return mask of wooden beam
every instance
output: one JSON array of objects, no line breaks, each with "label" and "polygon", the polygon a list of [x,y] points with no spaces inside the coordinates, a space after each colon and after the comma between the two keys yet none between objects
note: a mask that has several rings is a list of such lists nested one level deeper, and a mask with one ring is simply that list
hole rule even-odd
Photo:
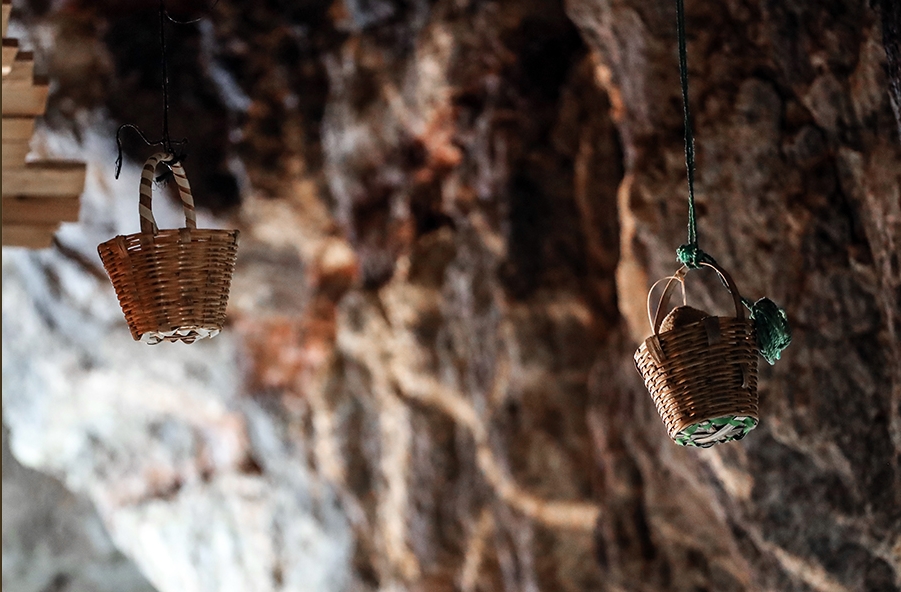
[{"label": "wooden beam", "polygon": [[63,197],[3,197],[2,202],[2,225],[13,224],[48,225],[63,222],[77,222],[79,217],[80,201],[78,196]]},{"label": "wooden beam", "polygon": [[2,166],[3,170],[10,168],[19,168],[25,165],[26,157],[30,150],[30,142],[25,141],[9,142],[4,141],[2,144]]},{"label": "wooden beam", "polygon": [[37,84],[46,84],[49,82],[45,79],[41,80],[36,80],[34,76],[34,57],[32,52],[19,52],[16,56],[11,66],[10,72],[2,77],[3,89],[21,86],[31,86]]},{"label": "wooden beam", "polygon": [[2,142],[17,141],[22,141],[29,142],[33,135],[35,124],[35,117],[31,116],[25,116],[19,117],[11,116],[7,117],[5,115],[2,119]]},{"label": "wooden beam", "polygon": [[7,86],[4,78],[2,90],[2,116],[40,116],[44,114],[49,88],[48,84],[13,86]]},{"label": "wooden beam", "polygon": [[2,5],[2,36],[6,36],[7,31],[8,29],[9,19],[12,7],[11,0],[3,0]]},{"label": "wooden beam", "polygon": [[3,224],[1,229],[2,233],[2,246],[18,246],[36,249],[51,247],[53,237],[59,225],[23,225]]},{"label": "wooden beam", "polygon": [[68,197],[74,195],[80,195],[84,188],[86,169],[85,163],[69,161],[39,161],[25,164],[23,168],[13,168],[4,170],[2,177],[2,197],[23,196]]},{"label": "wooden beam", "polygon": [[18,41],[14,39],[10,39],[2,38],[2,70],[3,76],[6,76],[9,72],[18,52]]}]

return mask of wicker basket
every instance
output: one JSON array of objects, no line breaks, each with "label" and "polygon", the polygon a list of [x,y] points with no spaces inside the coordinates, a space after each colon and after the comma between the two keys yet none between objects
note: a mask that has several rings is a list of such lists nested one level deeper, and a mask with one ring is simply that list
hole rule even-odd
[{"label": "wicker basket", "polygon": [[708,316],[702,320],[659,332],[675,283],[681,283],[686,271],[684,267],[668,281],[653,319],[650,310],[650,292],[648,299],[648,312],[653,334],[636,351],[634,359],[671,438],[680,445],[708,447],[718,443],[742,438],[758,424],[757,348],[753,322],[746,319],[739,292],[730,275],[716,264],[702,264],[716,271],[731,293],[735,308],[735,317]]},{"label": "wicker basket", "polygon": [[[149,158],[143,168],[140,189],[140,233],[116,237],[98,246],[98,252],[114,287],[134,339],[153,344],[164,341],[193,343],[197,338],[214,337],[222,329],[237,252],[237,230],[197,229],[193,200],[189,184],[182,167],[177,163],[169,163],[170,155],[159,153]],[[172,169],[184,207],[186,226],[178,229],[158,230],[151,208],[152,183],[155,169],[159,162],[165,162]]]}]

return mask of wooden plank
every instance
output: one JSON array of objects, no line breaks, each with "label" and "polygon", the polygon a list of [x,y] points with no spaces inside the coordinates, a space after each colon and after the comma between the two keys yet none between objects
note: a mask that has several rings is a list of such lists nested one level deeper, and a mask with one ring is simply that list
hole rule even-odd
[{"label": "wooden plank", "polygon": [[41,84],[45,85],[49,82],[45,79],[41,80],[36,80],[34,74],[34,58],[32,52],[19,52],[16,56],[11,66],[10,72],[2,78],[3,89],[22,86],[31,86],[37,84]]},{"label": "wooden plank", "polygon": [[44,114],[49,88],[47,84],[8,87],[4,79],[2,90],[2,116],[39,116]]},{"label": "wooden plank", "polygon": [[26,141],[8,142],[4,141],[2,144],[2,166],[4,171],[8,168],[23,167],[25,163],[26,157],[30,150],[30,142]]},{"label": "wooden plank", "polygon": [[18,246],[36,249],[51,247],[53,237],[59,225],[24,225],[2,224],[2,246]]},{"label": "wooden plank", "polygon": [[84,188],[85,174],[86,168],[84,163],[68,161],[41,161],[28,163],[23,168],[14,168],[3,170],[1,194],[5,197],[26,196],[67,197],[81,194]]},{"label": "wooden plank", "polygon": [[10,15],[12,6],[11,4],[11,0],[3,0],[2,5],[2,36],[6,36],[8,28],[9,20]]},{"label": "wooden plank", "polygon": [[63,222],[78,222],[80,203],[78,195],[64,198],[56,197],[3,197],[2,202],[2,221],[3,225],[12,224],[48,225]]},{"label": "wooden plank", "polygon": [[35,117],[31,116],[27,116],[17,117],[11,116],[2,118],[2,138],[3,142],[16,141],[30,141],[33,135],[35,126]]},{"label": "wooden plank", "polygon": [[2,68],[3,76],[6,76],[9,72],[17,54],[18,54],[18,41],[14,39],[10,39],[2,38]]}]

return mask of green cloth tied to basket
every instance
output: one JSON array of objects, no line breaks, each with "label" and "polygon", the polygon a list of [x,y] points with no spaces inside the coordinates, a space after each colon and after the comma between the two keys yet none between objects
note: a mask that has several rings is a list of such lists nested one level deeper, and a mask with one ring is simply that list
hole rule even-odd
[{"label": "green cloth tied to basket", "polygon": [[676,443],[685,446],[691,446],[707,448],[719,443],[742,439],[758,425],[758,419],[751,417],[734,415],[715,418],[695,423],[677,433],[675,439]]},{"label": "green cloth tied to basket", "polygon": [[752,304],[748,299],[743,299],[743,303],[750,312],[750,318],[754,321],[761,355],[772,365],[781,357],[781,352],[791,343],[792,335],[786,312],[771,300],[767,298],[762,298]]}]

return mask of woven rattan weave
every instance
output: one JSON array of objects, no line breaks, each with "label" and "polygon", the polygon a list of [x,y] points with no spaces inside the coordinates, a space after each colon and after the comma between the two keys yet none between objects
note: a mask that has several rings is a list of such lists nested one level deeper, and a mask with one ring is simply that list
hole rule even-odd
[{"label": "woven rattan weave", "polygon": [[[98,246],[98,252],[114,287],[134,339],[153,344],[165,341],[191,343],[199,338],[216,336],[223,326],[237,251],[238,230],[197,229],[192,194],[182,167],[169,154],[159,153],[149,158],[143,168],[140,189],[141,232],[111,239]],[[184,207],[186,226],[178,229],[158,230],[151,209],[151,194],[154,171],[161,161],[172,169]]]},{"label": "woven rattan weave", "polygon": [[654,334],[642,343],[635,354],[635,361],[671,438],[681,445],[709,447],[714,444],[744,437],[758,423],[757,364],[757,349],[753,323],[746,319],[738,290],[729,274],[716,264],[702,263],[718,273],[731,292],[735,307],[735,317],[721,317],[711,316],[661,332],[660,328],[673,287],[683,279],[685,268],[681,269],[666,285],[651,326]]}]

